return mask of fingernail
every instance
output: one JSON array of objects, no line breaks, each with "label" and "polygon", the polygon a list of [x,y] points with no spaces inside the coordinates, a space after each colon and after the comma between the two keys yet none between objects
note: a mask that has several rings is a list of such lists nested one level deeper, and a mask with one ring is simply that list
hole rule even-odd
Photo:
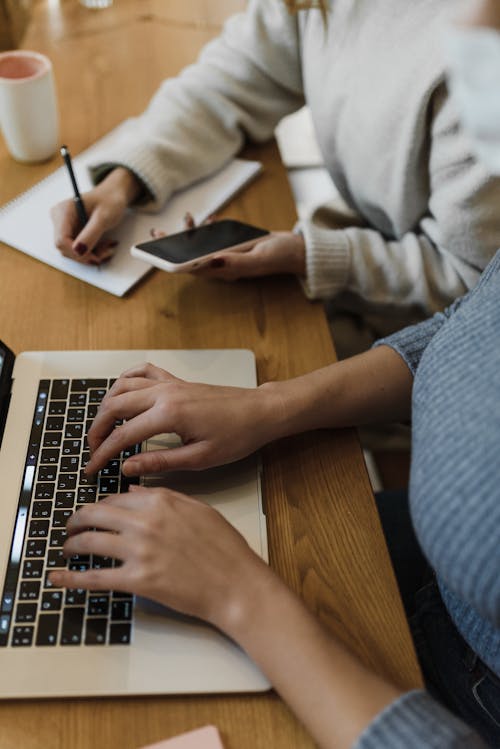
[{"label": "fingernail", "polygon": [[138,471],[139,464],[138,461],[136,461],[129,459],[123,465],[123,471],[128,475],[134,475],[135,472]]},{"label": "fingernail", "polygon": [[226,261],[222,258],[213,258],[210,262],[209,267],[214,268],[220,268],[224,266]]},{"label": "fingernail", "polygon": [[88,248],[87,247],[84,243],[78,242],[74,248],[75,252],[81,256],[85,254],[86,253]]}]

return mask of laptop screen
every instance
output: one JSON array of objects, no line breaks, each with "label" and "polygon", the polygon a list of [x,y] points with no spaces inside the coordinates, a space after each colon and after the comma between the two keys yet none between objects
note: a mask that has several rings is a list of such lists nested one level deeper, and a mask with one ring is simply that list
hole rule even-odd
[{"label": "laptop screen", "polygon": [[11,378],[14,361],[14,355],[2,341],[0,341],[0,446],[2,438],[7,414],[11,384]]}]

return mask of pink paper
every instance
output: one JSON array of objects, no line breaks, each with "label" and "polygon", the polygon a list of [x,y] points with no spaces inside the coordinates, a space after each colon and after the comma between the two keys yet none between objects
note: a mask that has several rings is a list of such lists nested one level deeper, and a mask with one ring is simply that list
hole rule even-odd
[{"label": "pink paper", "polygon": [[150,745],[142,747],[142,749],[224,749],[218,730],[215,726],[205,726],[205,727],[188,732],[173,738],[169,739]]}]

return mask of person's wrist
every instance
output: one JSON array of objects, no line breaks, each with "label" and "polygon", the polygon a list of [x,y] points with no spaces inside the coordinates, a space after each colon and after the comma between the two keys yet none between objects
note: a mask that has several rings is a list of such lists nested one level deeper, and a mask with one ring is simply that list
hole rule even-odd
[{"label": "person's wrist", "polygon": [[112,197],[114,201],[120,202],[124,208],[133,203],[140,195],[143,189],[140,181],[131,170],[122,167],[115,167],[95,189],[96,193]]},{"label": "person's wrist", "polygon": [[284,381],[263,383],[259,388],[266,397],[266,409],[269,414],[269,437],[266,441],[268,442],[297,434],[311,427],[308,417],[312,407],[311,396],[311,389],[307,384],[305,378],[294,378]]},{"label": "person's wrist", "polygon": [[262,443],[265,444],[290,435],[291,431],[289,408],[288,399],[286,398],[287,382],[268,382],[264,383],[257,388],[255,392],[259,400],[258,406],[253,413],[258,413],[258,422],[260,427],[265,434]]},{"label": "person's wrist", "polygon": [[209,617],[212,623],[245,648],[246,640],[250,633],[255,633],[259,626],[261,613],[268,608],[269,602],[276,598],[285,585],[260,557],[251,552],[251,556],[237,570],[233,570],[233,582],[228,590],[224,592],[223,600],[215,604],[213,608],[213,615]]}]

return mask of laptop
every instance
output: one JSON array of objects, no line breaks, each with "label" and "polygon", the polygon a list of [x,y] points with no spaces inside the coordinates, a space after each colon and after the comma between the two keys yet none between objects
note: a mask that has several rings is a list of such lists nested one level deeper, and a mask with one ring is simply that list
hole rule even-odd
[{"label": "laptop", "polygon": [[[92,555],[65,560],[62,554],[67,519],[78,506],[127,489],[127,479],[121,475],[120,462],[137,451],[176,446],[177,435],[160,435],[141,445],[131,446],[100,471],[96,479],[86,477],[82,470],[89,456],[85,436],[104,394],[118,375],[134,364],[147,360],[186,380],[244,387],[256,387],[255,358],[249,350],[185,350],[25,352],[16,357],[0,342],[0,592],[0,698],[32,698],[159,694],[218,693],[264,691],[271,685],[242,650],[215,628],[146,600],[122,592],[70,590],[51,587],[47,578],[50,570],[70,564],[75,570],[115,565],[117,560]],[[169,486],[194,496],[218,509],[244,536],[254,551],[267,561],[267,534],[262,502],[258,456],[252,456],[233,465],[200,472],[183,472],[150,478],[140,483]]]}]

